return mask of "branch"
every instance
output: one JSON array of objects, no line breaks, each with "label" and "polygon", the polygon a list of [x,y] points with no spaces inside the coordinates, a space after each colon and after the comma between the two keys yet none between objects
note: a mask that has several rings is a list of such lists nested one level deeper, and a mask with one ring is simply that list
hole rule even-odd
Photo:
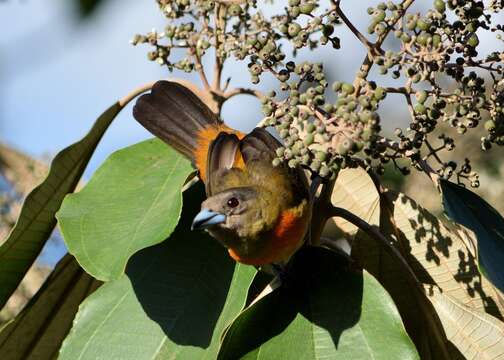
[{"label": "branch", "polygon": [[329,212],[328,216],[333,217],[340,217],[348,221],[362,230],[373,239],[379,242],[385,249],[388,253],[399,261],[407,271],[409,279],[415,283],[419,283],[418,279],[413,271],[402,255],[393,245],[376,227],[371,225],[349,211],[345,209],[337,207],[332,207]]},{"label": "branch", "polygon": [[312,218],[310,230],[310,239],[311,245],[319,245],[322,233],[327,220],[332,216],[328,215],[330,210],[333,206],[331,202],[331,197],[336,181],[337,175],[334,179],[327,182],[322,185],[322,188],[318,197],[314,199],[312,210]]},{"label": "branch", "polygon": [[[378,39],[374,45],[375,49],[380,49],[383,43],[396,24],[401,20],[408,9],[414,2],[416,0],[403,0],[400,5],[402,9],[401,14],[393,23],[389,25],[383,34],[378,37]],[[360,79],[366,79],[370,71],[373,64],[373,57],[371,52],[368,52],[360,68],[359,73],[361,73],[363,77],[357,77],[354,82],[355,94],[358,95],[360,91]]]}]

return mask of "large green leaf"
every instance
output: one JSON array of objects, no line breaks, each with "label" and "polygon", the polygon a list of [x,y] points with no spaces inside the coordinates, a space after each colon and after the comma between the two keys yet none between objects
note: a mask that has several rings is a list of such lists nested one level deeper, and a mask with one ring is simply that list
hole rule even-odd
[{"label": "large green leaf", "polygon": [[66,255],[58,264],[54,271],[24,310],[0,332],[0,352],[2,360],[32,359],[45,360],[54,359],[63,341],[70,329],[79,305],[82,301],[99,286],[100,282],[92,278],[80,267],[72,256]]},{"label": "large green leaf", "polygon": [[485,275],[500,291],[504,291],[504,272],[502,268],[504,261],[504,219],[494,208],[476,194],[462,187],[447,181],[442,180],[440,183],[443,199],[443,203],[445,211],[450,218],[474,231],[478,239],[478,259],[480,267]]},{"label": "large green leaf", "polygon": [[287,275],[283,285],[242,312],[227,331],[224,338],[218,359],[318,359],[419,359],[418,355],[412,342],[407,335],[392,299],[374,278],[366,272],[352,272],[346,269],[341,258],[327,250],[319,248],[311,248],[298,253],[294,266],[294,272]]},{"label": "large green leaf", "polygon": [[118,151],[111,155],[97,171],[83,190],[67,197],[57,215],[62,233],[70,253],[74,255],[85,270],[96,278],[106,281],[120,277],[123,273],[128,259],[139,250],[159,243],[168,237],[178,223],[182,206],[182,198],[181,189],[189,174],[193,171],[189,161],[158,139],[151,139]]},{"label": "large green leaf", "polygon": [[18,221],[5,242],[0,248],[0,309],[4,305],[12,293],[16,288],[38,255],[56,225],[55,213],[59,208],[66,194],[74,190],[91,156],[107,128],[126,102],[118,102],[105,111],[97,120],[91,130],[83,139],[61,151],[52,162],[49,174],[46,179],[27,196],[21,211]]},{"label": "large green leaf", "polygon": [[105,284],[82,304],[70,334],[63,344],[60,355],[61,360],[108,358],[113,359],[213,359],[217,353],[221,332],[239,312],[245,303],[248,287],[256,271],[253,267],[234,264],[222,246],[206,234],[190,232],[191,220],[198,210],[203,197],[203,190],[198,185],[198,190],[192,188],[184,193],[184,208],[182,218],[175,231],[170,238],[161,244],[142,250],[131,258],[125,274],[118,279]]}]

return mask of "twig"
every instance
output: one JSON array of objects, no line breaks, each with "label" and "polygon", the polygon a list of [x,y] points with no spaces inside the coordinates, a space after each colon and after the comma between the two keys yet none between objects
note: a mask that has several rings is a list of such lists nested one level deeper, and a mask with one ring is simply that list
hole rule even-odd
[{"label": "twig", "polygon": [[[398,16],[396,20],[391,24],[387,27],[384,33],[380,35],[374,46],[376,49],[380,49],[383,43],[396,24],[401,20],[409,7],[413,4],[415,0],[403,0],[400,5],[402,10],[401,12],[401,16]],[[360,68],[359,73],[362,75],[354,80],[355,94],[358,95],[361,87],[360,82],[361,79],[366,79],[370,71],[373,64],[373,54],[369,50]]]},{"label": "twig", "polygon": [[191,53],[194,59],[195,67],[195,68],[199,75],[204,87],[206,91],[211,91],[211,87],[210,85],[200,58],[197,54],[195,49],[191,47]]},{"label": "twig", "polygon": [[247,88],[235,88],[226,92],[222,95],[225,100],[228,100],[233,97],[237,95],[245,94],[246,95],[251,95],[257,97],[258,99],[262,99],[266,97],[263,93],[258,90]]},{"label": "twig", "polygon": [[358,39],[368,50],[374,56],[383,54],[383,50],[381,48],[377,47],[364,36],[353,24],[347,17],[341,8],[340,5],[341,0],[332,0],[333,5],[336,12],[341,19],[349,29]]},{"label": "twig", "polygon": [[220,43],[219,37],[224,31],[224,27],[222,23],[221,10],[225,5],[221,3],[217,3],[215,9],[215,27],[214,31],[215,43],[215,55],[214,74],[214,78],[212,86],[213,91],[219,93],[221,90],[221,80],[223,64],[219,53]]},{"label": "twig", "polygon": [[360,218],[349,211],[345,209],[337,207],[332,207],[329,212],[329,217],[340,217],[348,221],[362,230],[366,233],[372,238],[378,241],[385,249],[389,254],[397,259],[403,266],[406,269],[411,281],[415,283],[419,283],[419,281],[415,274],[409,265],[401,254],[392,244],[376,227],[372,226],[368,223]]}]

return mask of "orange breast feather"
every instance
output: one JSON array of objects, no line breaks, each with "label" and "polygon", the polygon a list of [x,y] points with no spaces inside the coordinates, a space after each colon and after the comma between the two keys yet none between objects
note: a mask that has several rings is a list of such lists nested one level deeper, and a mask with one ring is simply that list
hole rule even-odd
[{"label": "orange breast feather", "polygon": [[[223,124],[216,126],[209,126],[202,130],[198,134],[198,145],[196,150],[194,154],[195,164],[199,172],[201,180],[204,182],[206,181],[206,169],[208,153],[211,142],[222,132],[233,134],[235,134],[240,140],[246,135],[238,131],[230,128]],[[241,153],[238,152],[236,158],[234,166],[235,167],[243,168],[244,166],[243,157],[242,159]]]},{"label": "orange breast feather", "polygon": [[286,210],[282,212],[276,225],[269,235],[265,237],[265,244],[261,248],[261,253],[253,254],[249,257],[240,256],[232,249],[228,249],[229,254],[234,260],[245,264],[258,266],[273,263],[277,263],[287,259],[295,252],[299,249],[303,242],[305,233],[307,229],[309,217],[307,214],[307,204],[304,200],[301,205],[295,208]]}]

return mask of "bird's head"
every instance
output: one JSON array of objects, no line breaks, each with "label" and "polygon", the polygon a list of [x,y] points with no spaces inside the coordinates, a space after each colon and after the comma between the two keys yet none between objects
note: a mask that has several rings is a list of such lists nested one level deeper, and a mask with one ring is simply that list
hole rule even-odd
[{"label": "bird's head", "polygon": [[273,225],[280,212],[279,205],[271,202],[271,194],[254,187],[238,187],[225,190],[208,198],[202,203],[201,210],[194,219],[192,225],[192,229],[208,229],[212,234],[224,233],[232,235],[236,238],[250,238],[267,229]]}]

